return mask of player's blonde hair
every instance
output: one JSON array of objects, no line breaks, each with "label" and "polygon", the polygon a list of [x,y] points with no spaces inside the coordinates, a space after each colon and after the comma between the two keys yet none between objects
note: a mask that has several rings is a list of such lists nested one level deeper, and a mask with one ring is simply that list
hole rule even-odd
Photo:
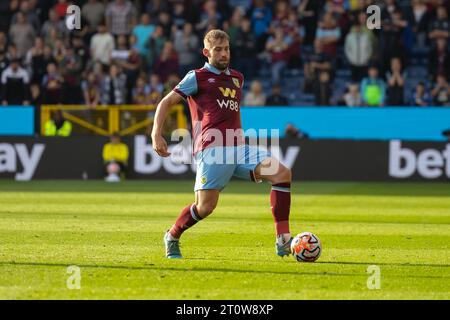
[{"label": "player's blonde hair", "polygon": [[210,48],[214,41],[215,42],[216,40],[220,40],[221,43],[223,40],[230,41],[230,39],[227,33],[219,29],[212,29],[205,35],[203,40],[205,48]]}]

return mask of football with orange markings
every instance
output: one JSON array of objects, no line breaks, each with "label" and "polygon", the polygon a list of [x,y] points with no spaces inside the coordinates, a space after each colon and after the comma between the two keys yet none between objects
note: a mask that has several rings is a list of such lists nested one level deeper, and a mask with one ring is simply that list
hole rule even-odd
[{"label": "football with orange markings", "polygon": [[313,262],[317,260],[321,255],[322,249],[321,243],[318,237],[312,233],[308,232],[303,232],[294,237],[291,243],[291,250],[293,255],[298,262]]}]

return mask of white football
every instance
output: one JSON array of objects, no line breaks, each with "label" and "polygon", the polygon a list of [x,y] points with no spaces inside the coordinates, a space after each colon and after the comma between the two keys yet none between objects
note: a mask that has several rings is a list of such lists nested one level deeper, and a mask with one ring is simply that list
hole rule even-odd
[{"label": "white football", "polygon": [[321,243],[318,237],[312,233],[308,232],[303,232],[294,237],[291,243],[291,251],[293,255],[298,262],[314,262],[320,257],[322,249]]}]

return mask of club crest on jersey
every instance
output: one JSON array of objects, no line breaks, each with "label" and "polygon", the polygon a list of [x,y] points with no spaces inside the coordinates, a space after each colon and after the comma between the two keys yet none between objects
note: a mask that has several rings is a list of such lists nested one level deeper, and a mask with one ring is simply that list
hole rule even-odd
[{"label": "club crest on jersey", "polygon": [[237,88],[241,88],[240,87],[239,79],[237,78],[232,78],[233,82]]},{"label": "club crest on jersey", "polygon": [[227,97],[235,98],[236,94],[236,90],[234,89],[219,87],[219,89],[221,92],[223,96],[229,98]]},{"label": "club crest on jersey", "polygon": [[200,180],[201,184],[203,185],[207,183],[207,179],[206,176],[202,176]]},{"label": "club crest on jersey", "polygon": [[215,83],[215,79],[213,78],[209,78],[207,81],[210,83]]}]

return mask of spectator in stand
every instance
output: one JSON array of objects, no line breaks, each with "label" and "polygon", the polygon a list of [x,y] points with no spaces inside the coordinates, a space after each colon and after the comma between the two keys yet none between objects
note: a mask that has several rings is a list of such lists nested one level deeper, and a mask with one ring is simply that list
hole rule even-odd
[{"label": "spectator in stand", "polygon": [[429,105],[431,101],[431,97],[425,85],[425,83],[421,82],[419,82],[412,93],[409,104],[412,106],[423,107],[429,106]]},{"label": "spectator in stand", "polygon": [[288,33],[287,27],[288,29],[288,21],[289,11],[290,9],[287,2],[283,1],[277,1],[274,6],[274,14],[269,29],[271,33],[274,33],[274,28],[280,27],[282,28],[284,33]]},{"label": "spectator in stand", "polygon": [[408,8],[408,12],[407,19],[412,28],[412,32],[414,33],[416,40],[416,45],[421,48],[424,48],[426,44],[426,40],[427,36],[428,26],[430,22],[430,14],[428,10],[427,6],[424,0],[411,0],[411,8]]},{"label": "spectator in stand", "polygon": [[30,85],[30,93],[31,105],[34,106],[35,110],[35,117],[34,115],[35,121],[34,120],[35,125],[35,132],[38,133],[40,132],[40,118],[41,114],[42,94],[40,85],[35,83]]},{"label": "spectator in stand", "polygon": [[163,29],[161,25],[157,25],[154,32],[152,34],[148,40],[146,47],[148,51],[146,58],[147,67],[151,70],[153,67],[156,60],[162,52],[164,45],[166,41],[166,37],[164,35]]},{"label": "spectator in stand", "polygon": [[113,63],[117,64],[123,71],[127,79],[127,96],[126,100],[131,102],[132,98],[132,90],[139,75],[141,64],[141,58],[136,48],[128,49],[125,36],[119,36],[120,42],[118,49],[124,53],[122,57],[118,59],[114,59]]},{"label": "spectator in stand", "polygon": [[285,40],[288,45],[285,51],[285,58],[287,65],[289,69],[296,69],[300,68],[301,64],[301,59],[300,50],[302,39],[304,35],[304,28],[299,26],[297,17],[294,12],[290,12],[286,2],[277,2],[275,13],[275,18],[272,22],[269,31],[270,36],[276,35],[277,29],[281,29]]},{"label": "spectator in stand", "polygon": [[18,10],[20,4],[18,0],[13,0],[11,1],[0,1],[0,30],[3,32],[7,32],[9,28],[11,20],[12,15]]},{"label": "spectator in stand", "polygon": [[178,54],[174,50],[172,42],[168,41],[165,44],[160,56],[155,63],[153,72],[157,74],[160,78],[162,82],[166,82],[170,75],[174,74],[178,75],[179,69]]},{"label": "spectator in stand", "polygon": [[43,102],[46,104],[60,104],[62,101],[62,91],[64,80],[60,73],[58,68],[55,63],[49,63],[47,66],[47,73],[44,75],[42,84],[43,90]]},{"label": "spectator in stand", "polygon": [[29,49],[33,46],[36,35],[36,33],[32,25],[28,23],[27,18],[23,12],[19,11],[16,16],[17,18],[16,22],[12,24],[9,31],[9,35],[12,42],[16,45],[19,57],[24,57]]},{"label": "spectator in stand", "polygon": [[20,66],[20,59],[16,58],[11,60],[10,66],[4,70],[1,76],[2,90],[3,88],[2,97],[2,105],[29,105],[29,98],[30,100],[29,91],[29,75],[25,69]]},{"label": "spectator in stand", "polygon": [[319,14],[322,8],[323,4],[323,0],[301,0],[299,5],[297,7],[297,12],[300,19],[305,28],[305,34],[304,45],[312,45],[314,41],[317,27]]},{"label": "spectator in stand", "polygon": [[345,43],[345,54],[350,64],[351,71],[352,75],[352,81],[356,82],[360,82],[367,73],[367,68],[373,53],[372,41],[368,33],[362,31],[363,26],[359,22],[352,27],[352,28],[350,33],[346,36]]},{"label": "spectator in stand", "polygon": [[117,38],[116,45],[114,49],[111,53],[111,61],[112,63],[116,63],[120,61],[125,61],[128,59],[130,52],[128,45],[127,36],[123,35],[119,35]]},{"label": "spectator in stand", "polygon": [[135,35],[137,39],[137,48],[140,55],[145,56],[147,53],[148,49],[146,48],[146,44],[148,40],[155,30],[156,27],[152,22],[149,14],[145,13],[141,15],[141,20],[140,24],[134,27],[133,31],[133,35]]},{"label": "spectator in stand", "polygon": [[183,2],[175,2],[173,5],[172,15],[171,18],[172,24],[177,30],[181,30],[186,23],[188,23],[186,10],[185,5]]},{"label": "spectator in stand", "polygon": [[102,1],[94,0],[87,0],[89,1],[82,6],[82,17],[87,21],[89,33],[94,33],[97,29],[99,24],[104,20],[105,16],[105,11],[106,9],[104,4]]},{"label": "spectator in stand", "polygon": [[373,30],[369,29],[367,26],[367,21],[368,17],[365,11],[363,10],[362,10],[354,14],[356,15],[355,21],[356,19],[355,24],[359,23],[360,27],[361,25],[361,30],[363,33],[368,35],[371,41],[372,53],[372,59],[376,59],[379,49],[379,45],[377,36],[375,35]]},{"label": "spectator in stand", "polygon": [[90,68],[89,72],[92,72],[95,76],[97,85],[99,86],[101,92],[101,84],[103,83],[104,79],[106,76],[107,67],[102,64],[102,63],[98,61],[93,63],[91,68]]},{"label": "spectator in stand", "polygon": [[272,87],[272,94],[267,98],[266,102],[266,106],[285,106],[289,105],[288,99],[284,96],[282,94],[282,88],[280,84],[274,84]]},{"label": "spectator in stand", "polygon": [[58,15],[54,8],[51,8],[48,13],[49,19],[45,21],[43,25],[41,30],[41,34],[44,39],[48,39],[50,38],[50,34],[53,29],[56,31],[56,35],[57,37],[61,37],[67,33],[67,29],[64,23],[64,21],[60,20]]},{"label": "spectator in stand", "polygon": [[174,50],[178,53],[179,57],[179,68],[180,66],[179,74],[185,75],[189,71],[193,69],[197,68],[200,49],[200,44],[198,36],[193,33],[193,25],[190,23],[186,23],[181,30],[176,30],[174,37]]},{"label": "spectator in stand", "polygon": [[58,40],[62,38],[63,37],[59,36],[56,28],[51,28],[44,38],[44,43],[52,48],[52,51],[55,47],[57,39]]},{"label": "spectator in stand", "polygon": [[107,30],[114,36],[123,35],[129,35],[132,31],[137,22],[137,11],[135,7],[130,0],[116,0],[110,3],[109,3],[106,9],[105,14]]},{"label": "spectator in stand", "polygon": [[320,72],[325,71],[332,73],[332,63],[328,56],[325,55],[322,50],[322,46],[321,42],[315,42],[314,48],[314,52],[308,56],[304,64],[304,73],[305,77],[303,87],[303,91],[306,93],[314,93],[314,86],[318,78]]},{"label": "spectator in stand", "polygon": [[160,12],[158,18],[158,26],[159,24],[162,28],[164,37],[167,39],[171,39],[172,35],[172,30],[173,30],[171,18],[170,14],[168,12],[162,11],[164,12]]},{"label": "spectator in stand", "polygon": [[263,88],[261,82],[257,80],[253,80],[250,86],[250,90],[245,96],[243,105],[248,106],[265,106],[266,102],[266,96],[263,91]]},{"label": "spectator in stand", "polygon": [[94,61],[100,61],[102,64],[107,65],[110,63],[111,54],[115,47],[115,42],[113,36],[108,32],[105,24],[102,21],[98,26],[98,32],[92,37],[90,46],[91,56]]},{"label": "spectator in stand", "polygon": [[98,83],[96,77],[95,73],[91,72],[90,72],[82,83],[83,96],[85,105],[90,108],[96,108],[100,103],[100,88]]},{"label": "spectator in stand", "polygon": [[89,56],[89,51],[85,44],[81,35],[75,33],[72,38],[72,43],[71,43],[75,53],[80,59],[82,66],[82,67],[83,72],[86,68],[88,62]]},{"label": "spectator in stand", "polygon": [[330,75],[329,73],[325,71],[321,71],[319,74],[318,82],[319,83],[315,85],[315,104],[319,106],[329,106],[332,94]]},{"label": "spectator in stand", "polygon": [[75,54],[73,47],[69,46],[66,51],[66,54],[60,63],[60,67],[61,73],[64,79],[63,92],[63,103],[68,104],[82,104],[81,76],[82,70],[82,63],[80,57]]},{"label": "spectator in stand", "polygon": [[149,98],[148,103],[155,106],[161,101],[164,90],[164,86],[159,77],[157,74],[152,74],[150,77],[149,94]]},{"label": "spectator in stand", "polygon": [[361,95],[360,92],[359,85],[357,84],[350,84],[347,89],[347,92],[344,94],[343,99],[345,105],[349,107],[357,107],[362,105]]},{"label": "spectator in stand", "polygon": [[298,22],[298,18],[294,12],[290,12],[288,15],[287,25],[285,27],[287,34],[290,39],[290,44],[288,50],[288,56],[289,54],[288,63],[288,67],[292,69],[300,69],[302,66],[301,48],[305,34],[305,30],[304,26],[300,25]]},{"label": "spectator in stand", "polygon": [[152,20],[156,21],[160,12],[169,12],[170,10],[170,5],[168,1],[164,0],[155,0],[151,1],[147,1],[147,3],[145,6],[145,12],[149,14]]},{"label": "spectator in stand", "polygon": [[270,55],[270,59],[271,79],[273,83],[280,83],[283,70],[286,68],[289,58],[288,47],[289,49],[290,39],[284,35],[283,29],[280,27],[276,27],[274,36],[269,38],[266,45],[266,50]]},{"label": "spectator in stand", "polygon": [[55,45],[53,49],[53,55],[58,64],[59,63],[63,60],[66,55],[67,49],[66,49],[64,41],[62,39],[58,39],[55,41]]},{"label": "spectator in stand", "polygon": [[257,40],[257,50],[261,51],[264,49],[269,29],[272,19],[272,13],[270,9],[265,0],[255,0],[253,9],[251,12],[251,24],[253,27],[253,32]]},{"label": "spectator in stand", "polygon": [[5,51],[7,50],[8,40],[7,36],[6,36],[5,32],[0,31],[0,50]]},{"label": "spectator in stand", "polygon": [[391,59],[395,57],[401,57],[403,62],[404,58],[405,48],[403,44],[402,37],[404,30],[407,26],[407,21],[403,19],[401,11],[396,9],[392,13],[387,15],[386,17],[382,22],[383,30],[380,34],[380,47],[382,66],[381,65],[383,74],[389,70],[390,64]]},{"label": "spectator in stand", "polygon": [[450,106],[450,85],[447,81],[446,76],[443,74],[439,74],[436,79],[436,83],[434,88],[432,89],[431,94],[433,101],[436,106]]},{"label": "spectator in stand", "polygon": [[[47,45],[45,47],[44,45],[43,68],[43,73],[44,75],[47,71],[47,68],[48,64],[53,63],[55,63],[56,65],[57,62],[53,55],[53,51],[51,47]],[[43,75],[39,83],[39,84],[43,84],[42,83]]]},{"label": "spectator in stand", "polygon": [[379,77],[379,72],[377,67],[371,66],[368,71],[368,77],[364,78],[361,83],[361,95],[363,104],[370,106],[385,106],[386,89],[386,85],[384,81]]},{"label": "spectator in stand", "polygon": [[203,5],[203,10],[200,16],[199,22],[196,24],[195,28],[198,34],[205,34],[212,26],[215,28],[220,27],[220,23],[222,18],[221,14],[217,11],[217,5],[216,1],[212,0],[207,0]]},{"label": "spectator in stand", "polygon": [[[337,26],[339,26],[342,35],[347,34],[352,24],[350,20],[349,14],[350,4],[348,0],[326,0],[324,8],[324,12],[332,14],[333,18],[335,19]],[[363,10],[365,11],[365,7]]]},{"label": "spectator in stand", "polygon": [[436,10],[436,18],[430,24],[428,36],[431,40],[435,41],[440,38],[448,40],[450,37],[450,23],[447,10],[444,6],[438,6]]},{"label": "spectator in stand", "polygon": [[[41,24],[39,18],[37,14],[32,8],[29,0],[22,0],[20,4],[20,11],[18,12],[22,12],[25,15],[26,19],[32,26],[35,31],[40,30],[40,26]],[[13,24],[17,22],[17,12],[12,18],[11,23]]]},{"label": "spectator in stand", "polygon": [[16,58],[20,60],[18,61],[22,61],[22,57],[18,54],[17,48],[15,44],[10,44],[8,45],[7,54],[7,58],[10,60],[16,59]]},{"label": "spectator in stand", "polygon": [[44,75],[46,71],[46,67],[44,51],[45,46],[42,37],[36,37],[34,46],[28,51],[26,55],[25,64],[30,72],[31,76],[31,84],[39,83],[40,84]]},{"label": "spectator in stand", "polygon": [[111,63],[108,75],[104,77],[103,82],[101,85],[101,101],[102,105],[121,105],[126,103],[126,76],[121,71],[117,65]]},{"label": "spectator in stand", "polygon": [[251,31],[251,23],[249,19],[243,18],[240,22],[239,30],[236,35],[234,47],[235,52],[234,57],[232,55],[232,59],[235,65],[237,70],[244,74],[246,78],[253,79],[258,67],[257,64],[257,59],[254,58],[257,54],[257,42],[255,34]]},{"label": "spectator in stand", "polygon": [[430,79],[436,79],[438,74],[446,74],[448,77],[450,74],[450,55],[448,47],[448,43],[447,39],[443,38],[438,38],[436,41],[436,46],[431,50],[428,61],[428,68]]},{"label": "spectator in stand", "polygon": [[391,69],[386,75],[388,85],[387,92],[387,106],[404,106],[404,89],[406,74],[402,69],[402,64],[400,58],[391,58]]},{"label": "spectator in stand", "polygon": [[382,7],[382,13],[383,17],[386,17],[393,14],[395,11],[399,9],[399,7],[397,3],[396,4],[397,0],[383,0]]},{"label": "spectator in stand", "polygon": [[58,0],[56,6],[55,4],[54,9],[57,14],[59,19],[64,19],[67,13],[67,9],[69,5],[67,2],[67,0]]},{"label": "spectator in stand", "polygon": [[[134,46],[130,40],[131,44],[130,53],[127,60],[120,63],[119,64],[123,69],[127,78],[127,91],[131,93],[133,87],[136,82],[137,78],[138,78],[142,68],[141,67],[143,63],[142,59],[137,50],[136,46]],[[132,100],[130,93],[127,97],[127,102]],[[135,39],[135,37],[130,35],[131,39]]]},{"label": "spectator in stand", "polygon": [[133,104],[142,105],[146,105],[148,104],[150,92],[150,88],[146,81],[146,77],[143,75],[137,79],[135,87],[133,89]]},{"label": "spectator in stand", "polygon": [[230,46],[234,48],[236,48],[236,38],[241,28],[241,22],[244,18],[245,12],[244,13],[241,7],[236,7],[233,12],[231,19],[228,21],[224,21],[224,31],[226,31],[230,38]]},{"label": "spectator in stand", "polygon": [[329,12],[324,14],[321,20],[318,25],[318,28],[316,32],[316,42],[319,42],[322,46],[323,51],[331,60],[335,60],[337,56],[337,46],[341,36],[341,31],[334,18],[332,13]]}]

